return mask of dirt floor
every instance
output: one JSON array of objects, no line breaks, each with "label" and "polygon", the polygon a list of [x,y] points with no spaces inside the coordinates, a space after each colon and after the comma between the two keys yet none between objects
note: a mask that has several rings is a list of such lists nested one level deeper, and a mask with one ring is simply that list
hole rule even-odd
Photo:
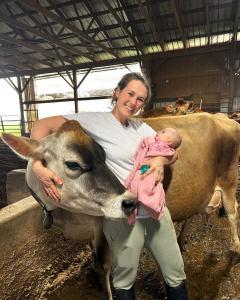
[{"label": "dirt floor", "polygon": [[[226,218],[220,218],[215,214],[210,217],[209,224],[200,216],[195,216],[189,227],[184,247],[183,256],[188,280],[187,282],[190,296],[190,300],[240,300],[240,257],[234,254],[229,251],[230,239],[230,232],[227,220]],[[75,258],[71,264],[65,263],[63,257],[61,261],[62,268],[55,272],[49,270],[49,276],[45,280],[46,284],[42,289],[37,298],[27,297],[28,299],[51,300],[95,300],[100,299],[100,294],[90,272],[90,268],[93,264],[90,247],[86,246],[76,259]],[[160,300],[165,299],[164,287],[155,263],[149,254],[144,250],[142,256],[136,284],[136,289],[137,299],[142,300]],[[1,161],[6,162],[6,166],[2,165],[0,176],[0,207],[6,205],[5,183],[6,172],[17,167],[22,168],[27,163],[23,161],[19,161],[9,164],[8,156],[15,156],[11,153],[6,153],[4,146],[4,151],[0,151],[2,157]]]},{"label": "dirt floor", "polygon": [[[240,256],[232,254],[229,250],[229,228],[226,218],[220,218],[216,215],[212,215],[208,224],[203,220],[202,216],[196,216],[190,225],[185,243],[183,254],[188,281],[190,300],[240,300],[240,285],[239,281],[240,275]],[[92,263],[90,255],[81,268],[76,265],[58,275],[45,289],[40,299],[57,300],[95,300],[100,299],[100,295],[95,284],[89,275],[90,271],[89,267]],[[144,250],[141,260],[136,286],[137,299],[146,300],[157,300],[166,299],[165,296],[163,284],[155,263],[146,250]],[[61,281],[61,285],[55,284]]]},{"label": "dirt floor", "polygon": [[[194,217],[188,229],[187,235],[184,246],[183,256],[188,280],[187,282],[190,296],[190,300],[240,300],[240,256],[234,254],[229,251],[230,241],[230,232],[226,216],[220,219],[218,215],[214,214],[207,223],[205,218],[199,215]],[[85,245],[80,252],[75,250],[70,252],[77,247],[73,241],[65,240],[59,232],[59,239],[54,238],[55,255],[59,256],[59,262],[54,269],[50,264],[47,270],[44,266],[45,259],[42,257],[44,276],[44,280],[39,279],[37,290],[25,291],[18,291],[22,296],[13,299],[25,299],[36,300],[93,300],[102,299],[98,290],[97,282],[91,274],[91,268],[93,264],[90,247]],[[136,285],[137,300],[161,300],[165,299],[164,289],[162,281],[155,263],[146,250],[144,250],[141,259]],[[69,251],[69,258],[62,255],[65,246]],[[11,300],[11,298],[7,297],[2,300]],[[50,235],[47,231],[44,236]],[[35,245],[37,248],[37,241]]]}]

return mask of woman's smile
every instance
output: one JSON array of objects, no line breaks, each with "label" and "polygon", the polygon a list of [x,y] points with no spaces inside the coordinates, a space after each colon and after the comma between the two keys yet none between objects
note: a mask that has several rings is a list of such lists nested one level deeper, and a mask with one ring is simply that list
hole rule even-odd
[{"label": "woman's smile", "polygon": [[141,81],[137,80],[131,80],[126,87],[121,90],[118,88],[115,93],[117,99],[115,107],[114,107],[112,112],[115,117],[122,123],[124,124],[127,122],[128,118],[132,116],[138,112],[143,106],[146,98],[147,98],[148,92],[145,86]]}]

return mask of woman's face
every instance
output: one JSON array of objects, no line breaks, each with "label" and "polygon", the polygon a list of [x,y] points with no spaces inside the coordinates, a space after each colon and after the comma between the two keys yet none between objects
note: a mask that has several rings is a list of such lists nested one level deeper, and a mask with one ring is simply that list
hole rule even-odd
[{"label": "woman's face", "polygon": [[146,101],[148,94],[148,92],[146,87],[141,81],[137,80],[131,80],[125,88],[121,90],[118,87],[115,93],[117,100],[115,107],[113,109],[113,113],[118,120],[122,123],[126,122],[128,118],[132,117],[135,114],[143,107],[145,101]]}]

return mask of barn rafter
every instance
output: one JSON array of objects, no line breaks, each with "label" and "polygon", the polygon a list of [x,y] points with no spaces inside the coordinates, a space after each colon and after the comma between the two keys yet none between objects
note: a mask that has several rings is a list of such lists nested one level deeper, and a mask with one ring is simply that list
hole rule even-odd
[{"label": "barn rafter", "polygon": [[[199,1],[167,0],[101,0],[97,1],[91,0],[38,0],[1,0],[0,5],[0,49],[0,58],[5,72],[8,76],[29,75],[46,72],[57,72],[80,69],[85,69],[97,66],[140,61],[150,58],[154,55],[164,58],[172,52],[179,53],[184,49],[190,50],[200,47],[202,52],[211,47],[223,47],[227,50],[233,41],[238,44],[240,39],[239,30],[239,0],[221,0],[217,1],[203,0]],[[5,77],[2,72],[0,76]]]}]

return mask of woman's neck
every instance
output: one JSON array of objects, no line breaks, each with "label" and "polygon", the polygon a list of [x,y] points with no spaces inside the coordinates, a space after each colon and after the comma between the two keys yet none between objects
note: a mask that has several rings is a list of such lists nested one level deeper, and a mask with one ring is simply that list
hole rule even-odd
[{"label": "woman's neck", "polygon": [[120,116],[115,108],[113,108],[112,113],[117,120],[124,126],[128,126],[129,125],[128,118],[124,118]]}]

